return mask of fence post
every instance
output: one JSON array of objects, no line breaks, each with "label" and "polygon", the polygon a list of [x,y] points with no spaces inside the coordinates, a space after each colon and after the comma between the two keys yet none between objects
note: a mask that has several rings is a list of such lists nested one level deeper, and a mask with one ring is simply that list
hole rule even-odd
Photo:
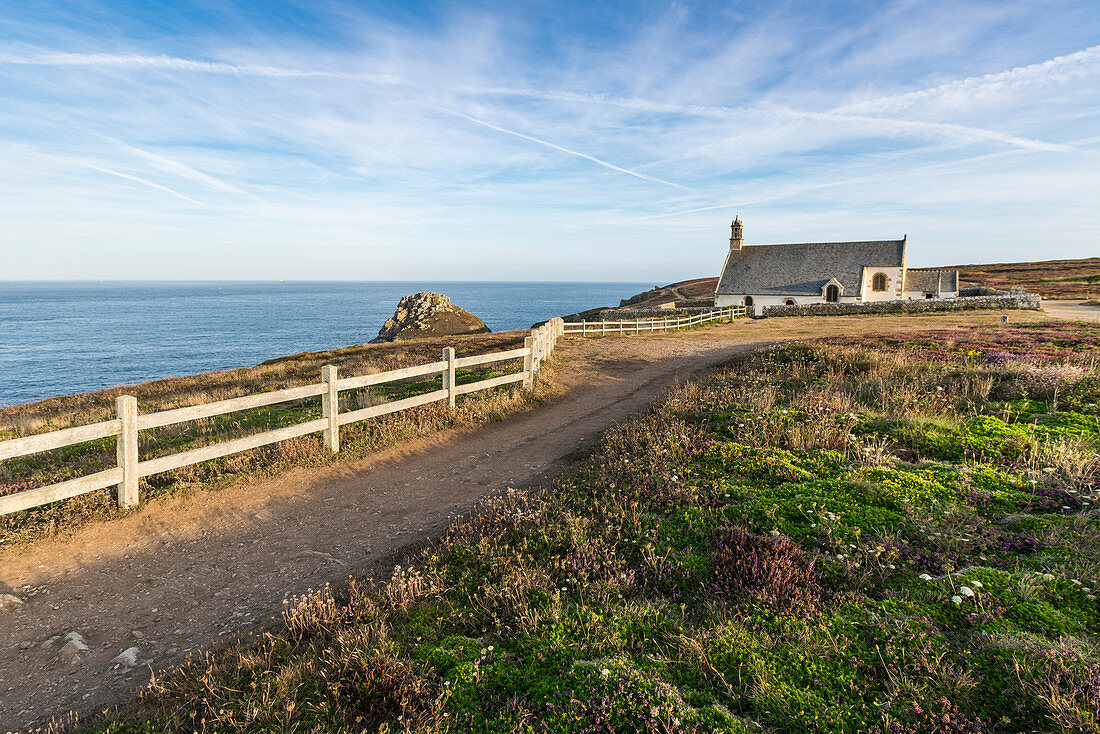
[{"label": "fence post", "polygon": [[529,351],[524,357],[524,379],[523,384],[525,388],[530,388],[533,383],[533,361],[534,339],[531,335],[524,339],[524,348]]},{"label": "fence post", "polygon": [[448,406],[453,409],[456,405],[456,357],[454,348],[447,347],[442,350],[442,361],[446,362],[446,366],[442,374],[443,389],[447,391]]},{"label": "fence post", "polygon": [[338,371],[336,366],[326,365],[322,367],[322,382],[326,388],[322,395],[322,417],[328,420],[328,425],[323,431],[322,437],[325,447],[334,453],[339,451],[340,444],[338,416],[339,410]]},{"label": "fence post", "polygon": [[122,427],[117,438],[116,449],[117,464],[122,471],[122,480],[117,486],[117,500],[119,507],[124,509],[139,504],[138,469],[139,456],[138,441],[138,411],[136,398],[124,395],[116,397],[116,411]]}]

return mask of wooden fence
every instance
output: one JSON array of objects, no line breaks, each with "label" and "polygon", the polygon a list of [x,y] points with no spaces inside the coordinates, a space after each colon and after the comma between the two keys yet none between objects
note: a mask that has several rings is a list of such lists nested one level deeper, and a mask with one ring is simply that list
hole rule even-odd
[{"label": "wooden fence", "polygon": [[733,306],[722,309],[679,317],[656,317],[648,319],[624,320],[617,321],[565,322],[563,334],[577,336],[590,336],[612,334],[644,334],[678,330],[725,319],[740,318],[746,316],[747,310],[745,306]]},{"label": "wooden fence", "polygon": [[[550,356],[566,325],[558,317],[531,331],[522,348],[457,358],[453,348],[445,348],[440,361],[375,374],[338,378],[336,366],[323,366],[319,383],[244,396],[216,402],[140,415],[135,397],[123,395],[116,398],[116,419],[0,442],[0,461],[115,436],[117,465],[97,473],[0,497],[0,516],[115,486],[119,507],[132,507],[140,501],[138,484],[140,478],[320,431],[325,445],[332,453],[340,450],[340,426],[444,400],[453,408],[456,396],[518,382],[529,389],[543,361]],[[140,431],[311,397],[321,397],[322,418],[144,461],[140,460],[138,436]],[[339,392],[396,381],[436,375],[442,376],[440,390],[343,413],[339,412]],[[456,384],[456,370],[523,358],[523,371],[460,385]]]}]

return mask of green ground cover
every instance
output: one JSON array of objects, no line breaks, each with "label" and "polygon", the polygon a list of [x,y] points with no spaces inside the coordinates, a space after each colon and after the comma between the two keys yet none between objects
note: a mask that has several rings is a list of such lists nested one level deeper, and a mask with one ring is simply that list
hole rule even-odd
[{"label": "green ground cover", "polygon": [[1100,511],[1096,510],[1100,485],[1100,327],[1063,323],[927,333],[916,339],[848,338],[782,346],[756,354],[675,392],[657,408],[614,431],[550,491],[497,497],[386,583],[320,591],[288,606],[282,624],[167,675],[130,707],[92,725],[96,732],[213,731],[694,732],[1100,732]]}]

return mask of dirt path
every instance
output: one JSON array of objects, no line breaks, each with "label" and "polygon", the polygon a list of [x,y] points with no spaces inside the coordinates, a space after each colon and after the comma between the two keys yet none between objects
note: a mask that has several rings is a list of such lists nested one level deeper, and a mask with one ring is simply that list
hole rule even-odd
[{"label": "dirt path", "polygon": [[1100,307],[1086,305],[1080,301],[1049,301],[1043,300],[1043,309],[1056,318],[1086,321],[1100,321]]},{"label": "dirt path", "polygon": [[[402,550],[442,529],[453,515],[467,510],[481,497],[507,488],[540,484],[560,471],[576,448],[699,371],[768,341],[833,334],[925,329],[963,324],[998,323],[1000,314],[971,313],[888,317],[845,317],[741,321],[672,336],[561,340],[555,359],[562,396],[545,406],[469,433],[438,435],[365,460],[320,470],[297,469],[280,477],[171,501],[157,501],[120,520],[88,526],[68,536],[0,552],[0,592],[15,592],[25,603],[0,610],[0,731],[19,730],[72,709],[86,714],[123,700],[127,691],[147,681],[151,672],[171,665],[203,646],[263,623],[279,613],[285,598],[368,569],[385,574]],[[79,631],[90,649],[75,663],[61,658],[62,635]],[[138,647],[138,668],[115,665],[114,657],[130,646]],[[1049,316],[1015,311],[1013,321],[1041,320]]]}]

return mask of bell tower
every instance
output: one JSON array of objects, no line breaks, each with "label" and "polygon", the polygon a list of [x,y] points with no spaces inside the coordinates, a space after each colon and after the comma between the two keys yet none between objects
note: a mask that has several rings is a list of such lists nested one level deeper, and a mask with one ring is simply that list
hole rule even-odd
[{"label": "bell tower", "polygon": [[730,251],[741,251],[743,246],[742,223],[739,217],[735,217],[731,225]]}]

